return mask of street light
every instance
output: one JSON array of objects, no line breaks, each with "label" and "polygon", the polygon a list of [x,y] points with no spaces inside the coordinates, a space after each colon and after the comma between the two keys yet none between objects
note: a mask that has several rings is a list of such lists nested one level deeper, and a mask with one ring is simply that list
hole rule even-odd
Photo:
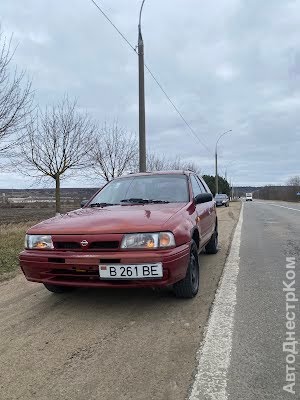
[{"label": "street light", "polygon": [[226,134],[232,131],[233,130],[229,130],[221,134],[217,140],[215,148],[215,194],[218,194],[218,175],[217,152],[217,146],[220,139]]},{"label": "street light", "polygon": [[144,45],[142,36],[141,25],[141,20],[142,12],[145,0],[143,0],[141,5],[139,17],[138,32],[138,58],[139,80],[139,172],[146,172],[146,145],[145,122],[145,101],[144,78]]}]

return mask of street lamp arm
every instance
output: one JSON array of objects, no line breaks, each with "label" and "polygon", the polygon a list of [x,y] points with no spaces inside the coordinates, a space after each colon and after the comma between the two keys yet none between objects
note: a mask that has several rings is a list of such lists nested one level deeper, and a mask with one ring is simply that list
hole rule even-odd
[{"label": "street lamp arm", "polygon": [[141,6],[139,16],[139,26],[138,24],[139,28],[139,32],[141,33],[141,22],[142,12],[145,1],[146,0],[143,0]]},{"label": "street lamp arm", "polygon": [[226,134],[232,131],[233,130],[229,130],[225,132],[220,135],[216,143],[216,148],[217,150],[217,146],[220,139]]}]

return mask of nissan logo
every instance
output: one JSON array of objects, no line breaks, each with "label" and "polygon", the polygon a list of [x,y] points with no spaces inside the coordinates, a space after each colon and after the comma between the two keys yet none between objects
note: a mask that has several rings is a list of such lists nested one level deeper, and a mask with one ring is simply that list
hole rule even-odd
[{"label": "nissan logo", "polygon": [[82,247],[85,247],[89,244],[88,241],[84,240],[83,239],[80,243]]}]

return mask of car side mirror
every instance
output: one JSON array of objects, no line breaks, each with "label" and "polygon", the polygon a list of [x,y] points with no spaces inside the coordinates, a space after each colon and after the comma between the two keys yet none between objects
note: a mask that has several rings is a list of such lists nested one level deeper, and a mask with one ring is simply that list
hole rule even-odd
[{"label": "car side mirror", "polygon": [[213,199],[213,197],[211,193],[200,193],[202,194],[198,194],[195,198],[195,202],[196,204],[200,204],[212,201]]},{"label": "car side mirror", "polygon": [[89,200],[84,199],[84,200],[81,201],[80,206],[82,208],[87,204]]}]

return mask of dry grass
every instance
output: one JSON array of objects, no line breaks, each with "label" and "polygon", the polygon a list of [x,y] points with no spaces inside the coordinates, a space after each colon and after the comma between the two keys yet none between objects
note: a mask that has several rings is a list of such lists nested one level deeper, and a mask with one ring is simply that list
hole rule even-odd
[{"label": "dry grass", "polygon": [[18,260],[18,256],[20,252],[24,247],[24,239],[25,233],[28,228],[34,224],[34,222],[29,223],[6,224],[0,225],[0,280],[6,279],[12,277],[17,273],[19,266]]}]

